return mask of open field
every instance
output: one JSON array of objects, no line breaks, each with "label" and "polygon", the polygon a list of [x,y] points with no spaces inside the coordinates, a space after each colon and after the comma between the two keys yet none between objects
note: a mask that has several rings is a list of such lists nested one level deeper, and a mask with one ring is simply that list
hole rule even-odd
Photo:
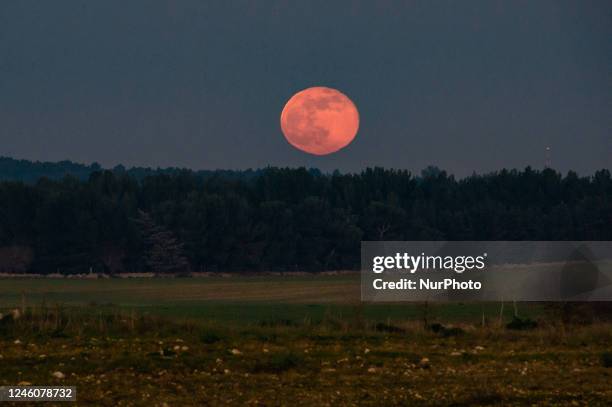
[{"label": "open field", "polygon": [[94,301],[100,303],[113,303],[128,306],[135,306],[203,301],[278,301],[294,303],[344,303],[358,301],[360,296],[359,277],[357,273],[337,275],[262,276],[209,277],[197,278],[130,278],[96,279],[26,279],[20,278],[0,279],[0,301],[18,300],[23,290],[35,301],[44,298],[50,301],[59,300],[69,303],[79,304]]},{"label": "open field", "polygon": [[[500,304],[359,304],[358,275],[251,277],[222,278],[73,280],[67,279],[0,279],[0,313],[18,307],[21,316],[0,321],[0,385],[77,385],[79,405],[181,406],[186,405],[421,405],[444,406],[477,405],[564,405],[603,406],[612,404],[612,325],[602,322],[584,326],[564,325],[543,305],[518,304],[519,315],[537,320],[539,326],[524,330],[511,330],[506,327],[515,309],[508,303],[500,320]],[[436,321],[443,326],[434,330]]]},{"label": "open field", "polygon": [[[348,319],[356,315],[371,320],[404,320],[422,319],[425,311],[430,318],[438,318],[444,321],[481,322],[483,312],[488,319],[499,319],[500,304],[494,303],[474,304],[429,304],[425,310],[424,304],[399,303],[389,304],[360,304],[359,274],[338,275],[273,276],[194,278],[141,278],[119,279],[0,279],[0,308],[21,307],[23,302],[27,305],[56,304],[97,309],[101,306],[107,309],[122,308],[147,314],[212,321],[248,323],[256,323],[282,320],[300,323],[306,320],[317,322],[329,314]],[[532,317],[541,313],[541,306],[533,304],[520,304],[519,309],[521,315]],[[507,303],[503,314],[509,319],[514,309]]]},{"label": "open field", "polygon": [[215,405],[425,405],[447,406],[470,405],[564,405],[603,406],[612,402],[612,352],[612,326],[598,325],[568,329],[561,326],[543,326],[531,331],[512,331],[497,327],[480,328],[463,325],[461,330],[449,334],[435,333],[418,323],[408,322],[377,329],[368,328],[358,322],[331,318],[316,324],[249,326],[203,323],[176,323],[168,320],[124,314],[80,314],[54,308],[29,310],[23,318],[0,327],[0,385],[77,385],[79,405],[141,405],[146,406]]}]

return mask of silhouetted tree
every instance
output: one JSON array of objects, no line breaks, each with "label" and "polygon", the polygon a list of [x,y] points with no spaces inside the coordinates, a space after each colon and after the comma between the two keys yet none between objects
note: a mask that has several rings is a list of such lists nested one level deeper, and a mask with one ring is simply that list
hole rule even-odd
[{"label": "silhouetted tree", "polygon": [[187,272],[189,269],[189,264],[184,254],[183,245],[174,235],[172,232],[157,224],[155,222],[150,215],[143,211],[139,211],[139,218],[135,220],[140,226],[142,232],[145,249],[144,251],[145,263],[152,272],[159,274],[168,273]]}]

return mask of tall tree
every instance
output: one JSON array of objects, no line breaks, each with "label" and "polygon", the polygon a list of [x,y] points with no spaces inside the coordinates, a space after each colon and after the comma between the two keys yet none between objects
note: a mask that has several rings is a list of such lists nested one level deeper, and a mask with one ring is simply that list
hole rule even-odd
[{"label": "tall tree", "polygon": [[140,226],[145,247],[144,255],[146,264],[152,272],[158,274],[177,273],[188,272],[190,269],[189,263],[184,253],[183,243],[178,240],[173,233],[162,226],[157,224],[149,214],[140,209],[138,219],[135,220]]}]

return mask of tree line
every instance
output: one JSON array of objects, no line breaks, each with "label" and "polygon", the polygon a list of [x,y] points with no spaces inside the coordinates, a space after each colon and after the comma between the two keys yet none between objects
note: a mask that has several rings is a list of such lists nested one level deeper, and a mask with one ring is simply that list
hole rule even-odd
[{"label": "tree line", "polygon": [[564,175],[551,169],[537,170],[528,167],[523,170],[506,170],[458,179],[436,168],[427,168],[418,177],[404,170],[370,168],[358,173],[323,174],[317,170],[281,168],[268,168],[257,171],[203,174],[186,170],[177,170],[138,177],[126,171],[94,171],[85,179],[69,176],[59,179],[40,178],[36,182],[0,181],[0,272],[50,273],[129,272],[184,273],[202,271],[309,271],[359,269],[361,240],[612,240],[612,180],[609,170],[601,170],[590,176],[579,176],[572,171]]},{"label": "tree line", "polygon": [[[67,175],[83,181],[87,180],[91,174],[105,170],[96,162],[89,165],[77,163],[67,160],[56,162],[44,162],[24,160],[20,160],[9,157],[0,156],[0,181],[22,181],[29,184],[35,184],[41,177],[53,180],[62,180]],[[174,167],[160,168],[131,167],[127,168],[122,165],[118,165],[109,170],[114,173],[127,175],[139,181],[148,176],[163,174],[172,175],[180,172],[184,169]],[[260,170],[249,170],[240,171],[230,170],[199,170],[192,173],[205,179],[214,175],[230,178],[248,179],[257,176]]]}]

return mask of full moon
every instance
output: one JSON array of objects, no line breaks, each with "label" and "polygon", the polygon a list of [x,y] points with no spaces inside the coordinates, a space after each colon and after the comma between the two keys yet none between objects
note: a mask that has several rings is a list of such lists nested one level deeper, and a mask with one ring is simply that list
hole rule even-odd
[{"label": "full moon", "polygon": [[288,142],[299,150],[316,155],[325,155],[333,153],[347,146],[355,137],[359,127],[359,114],[354,104],[346,95],[335,89],[324,87],[312,87],[301,91],[292,96],[284,106],[281,116],[281,129]]}]

